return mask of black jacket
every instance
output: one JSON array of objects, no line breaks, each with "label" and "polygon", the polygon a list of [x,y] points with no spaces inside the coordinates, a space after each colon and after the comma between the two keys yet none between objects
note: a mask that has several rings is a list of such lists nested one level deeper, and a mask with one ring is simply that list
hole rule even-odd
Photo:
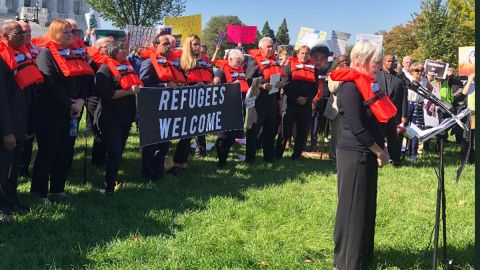
[{"label": "black jacket", "polygon": [[376,76],[376,80],[382,90],[384,90],[386,94],[391,100],[394,104],[397,109],[397,113],[394,119],[396,124],[400,123],[402,117],[406,117],[408,108],[407,92],[408,93],[407,89],[403,86],[402,81],[398,77],[383,71],[379,71]]}]

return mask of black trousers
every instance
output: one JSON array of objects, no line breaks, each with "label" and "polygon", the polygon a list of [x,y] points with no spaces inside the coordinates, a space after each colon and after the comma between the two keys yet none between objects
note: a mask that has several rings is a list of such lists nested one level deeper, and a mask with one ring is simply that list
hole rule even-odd
[{"label": "black trousers", "polygon": [[235,142],[235,138],[243,136],[241,131],[229,131],[227,132],[218,133],[217,138],[215,145],[217,154],[218,162],[219,165],[222,166],[226,165],[226,161],[228,157],[231,148],[234,144]]},{"label": "black trousers", "polygon": [[326,137],[327,136],[329,132],[328,127],[328,120],[327,118],[323,116],[325,111],[328,100],[328,98],[321,98],[317,103],[316,110],[312,111],[311,122],[312,123],[311,130],[311,145],[312,151],[317,147],[318,139],[318,135],[320,132],[324,132],[324,136]]},{"label": "black trousers", "polygon": [[305,147],[306,142],[310,125],[310,121],[312,112],[311,106],[308,105],[304,106],[295,106],[289,105],[286,112],[285,116],[283,118],[282,127],[282,131],[279,135],[277,139],[276,152],[276,157],[280,159],[283,155],[287,142],[292,136],[293,126],[296,122],[296,135],[293,153],[292,156],[293,159],[300,157]]},{"label": "black trousers", "polygon": [[33,150],[33,143],[35,138],[33,135],[32,137],[24,140],[22,153],[21,156],[21,160],[19,166],[20,166],[20,170],[24,172],[28,172],[31,162]]},{"label": "black trousers", "polygon": [[36,134],[38,150],[33,170],[33,174],[31,188],[31,192],[38,194],[42,198],[46,197],[48,193],[49,179],[50,181],[50,192],[55,193],[64,192],[66,176],[71,157],[72,137],[69,136],[69,131],[70,117],[66,114],[62,114],[47,106],[40,106],[37,112]]},{"label": "black trousers", "polygon": [[3,141],[0,145],[0,209],[19,203],[17,192],[17,183],[21,158],[23,143],[23,138],[17,138],[17,146],[13,151],[9,151],[4,148]]},{"label": "black trousers", "polygon": [[179,164],[187,162],[189,157],[191,153],[191,139],[193,138],[183,138],[185,139],[180,139],[178,143],[177,144],[173,159],[175,163],[179,163]]},{"label": "black trousers", "polygon": [[256,104],[257,116],[257,122],[253,124],[251,128],[247,130],[246,139],[246,162],[252,162],[255,160],[255,156],[257,148],[257,140],[260,130],[262,131],[261,139],[262,137],[263,158],[265,161],[270,162],[274,160],[275,154],[275,135],[277,134],[278,122],[278,115],[277,108],[278,106],[275,99],[275,102]]},{"label": "black trousers", "polygon": [[92,149],[92,154],[91,163],[94,165],[100,166],[105,164],[106,151],[104,143],[102,141],[100,133],[98,126],[94,124],[95,117],[95,113],[99,105],[99,98],[95,96],[88,97],[87,110],[87,129],[92,131],[94,138]]},{"label": "black trousers", "polygon": [[131,122],[122,123],[122,124],[112,122],[111,119],[100,118],[99,123],[99,127],[101,132],[102,140],[105,143],[106,153],[105,176],[106,190],[113,190],[117,179],[119,167],[124,150],[126,142],[128,138],[131,127]]},{"label": "black trousers", "polygon": [[159,144],[149,145],[142,148],[142,174],[145,179],[152,179],[157,180],[155,179],[163,178],[164,168],[165,156],[169,150],[170,142],[164,142]]},{"label": "black trousers", "polygon": [[342,270],[351,269],[367,269],[368,262],[373,258],[376,209],[378,170],[377,160],[373,153],[362,152],[337,149],[337,168],[338,202],[334,232],[334,262],[337,268]]},{"label": "black trousers", "polygon": [[391,120],[387,122],[385,129],[385,134],[387,142],[387,146],[388,152],[392,161],[395,163],[399,163],[401,158],[402,137],[401,137],[397,134],[397,130],[396,126],[397,126],[394,121]]},{"label": "black trousers", "polygon": [[205,135],[201,135],[203,136],[198,136],[195,138],[196,142],[196,154],[200,155],[204,155],[206,151],[206,139]]}]

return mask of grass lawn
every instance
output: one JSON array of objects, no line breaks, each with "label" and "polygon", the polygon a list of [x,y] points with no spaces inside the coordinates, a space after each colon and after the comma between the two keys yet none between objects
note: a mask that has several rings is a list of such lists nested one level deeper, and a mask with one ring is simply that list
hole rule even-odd
[{"label": "grass lawn", "polygon": [[[193,157],[187,171],[176,177],[169,175],[161,182],[143,183],[140,173],[141,163],[136,132],[132,128],[133,133],[128,142],[119,177],[125,184],[111,199],[103,194],[103,170],[88,166],[88,184],[82,184],[83,149],[84,137],[79,137],[72,171],[66,190],[72,196],[66,201],[40,206],[37,198],[29,194],[30,183],[22,182],[19,187],[21,199],[33,207],[26,215],[15,217],[10,223],[0,224],[0,269],[332,269],[333,247],[333,231],[337,197],[335,167],[330,161],[307,159],[295,162],[285,158],[272,164],[265,164],[259,158],[256,167],[246,167],[237,159],[230,159],[226,169],[217,169],[214,151],[204,158]],[[378,202],[375,245],[376,259],[374,269],[431,269],[432,245],[437,182],[434,169],[438,159],[437,153],[429,153],[414,162],[409,161],[401,168],[388,167],[379,170]],[[454,179],[459,162],[459,147],[450,142],[446,148],[446,179],[448,252],[458,269],[473,269],[475,256],[474,245],[474,165],[468,165],[459,184]],[[235,153],[242,152],[237,144]]]}]

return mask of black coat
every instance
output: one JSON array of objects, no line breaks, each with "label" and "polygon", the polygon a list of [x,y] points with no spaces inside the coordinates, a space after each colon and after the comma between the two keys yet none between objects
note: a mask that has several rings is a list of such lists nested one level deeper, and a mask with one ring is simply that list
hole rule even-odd
[{"label": "black coat", "polygon": [[394,119],[396,124],[400,123],[402,117],[406,117],[407,113],[408,105],[407,96],[408,90],[402,85],[402,80],[396,76],[387,73],[383,71],[379,71],[376,76],[376,80],[382,90],[384,90],[386,94],[391,100],[394,104],[397,109],[397,113]]},{"label": "black coat", "polygon": [[14,134],[17,140],[23,139],[26,131],[29,118],[29,113],[31,109],[32,93],[33,86],[27,88],[22,90],[18,87],[13,76],[13,72],[8,67],[0,57],[0,139],[9,134]]}]

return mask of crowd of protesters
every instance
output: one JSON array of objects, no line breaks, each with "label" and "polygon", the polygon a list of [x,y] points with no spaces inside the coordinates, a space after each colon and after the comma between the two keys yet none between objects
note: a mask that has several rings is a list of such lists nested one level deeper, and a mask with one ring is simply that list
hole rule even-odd
[{"label": "crowd of protesters", "polygon": [[[12,213],[23,213],[28,210],[18,199],[16,188],[19,175],[28,176],[34,138],[38,146],[31,177],[31,193],[38,195],[42,203],[49,203],[52,198],[66,198],[65,185],[68,171],[72,162],[79,122],[85,106],[87,120],[94,135],[92,164],[105,167],[105,194],[111,196],[122,185],[117,176],[132,124],[138,120],[135,98],[142,86],[168,88],[214,84],[239,83],[242,94],[244,115],[248,114],[245,133],[241,130],[218,133],[215,145],[219,167],[226,166],[230,150],[237,138],[246,137],[245,164],[255,165],[256,153],[261,147],[265,163],[283,158],[286,147],[293,148],[291,159],[299,160],[306,149],[316,151],[319,133],[329,145],[329,157],[337,165],[339,194],[335,233],[335,264],[342,269],[350,269],[347,262],[360,266],[373,254],[373,234],[375,221],[377,169],[390,162],[395,166],[400,166],[404,158],[415,159],[429,149],[428,142],[422,143],[416,138],[407,139],[397,132],[410,123],[426,129],[424,118],[425,99],[413,89],[409,89],[405,81],[415,81],[431,92],[438,92],[442,101],[450,104],[456,113],[466,106],[474,110],[472,95],[475,75],[469,76],[465,85],[459,80],[454,69],[449,67],[447,78],[443,80],[425,74],[424,65],[405,55],[400,66],[393,54],[383,54],[383,49],[368,40],[357,43],[350,54],[336,56],[325,43],[299,47],[295,56],[278,59],[274,39],[265,37],[260,40],[256,49],[245,52],[241,46],[228,51],[223,60],[216,59],[219,46],[211,59],[198,36],[192,35],[185,40],[181,49],[173,36],[162,33],[156,35],[151,46],[129,53],[127,39],[117,40],[113,37],[100,38],[93,44],[85,43],[73,20],[56,19],[51,23],[45,36],[32,38],[27,22],[7,21],[1,24],[0,65],[0,220],[8,220]],[[191,150],[191,137],[178,140],[173,157],[174,166],[164,173],[165,158],[170,148],[170,141],[142,147],[142,176],[145,181],[161,180],[166,172],[176,175],[187,169]],[[474,141],[463,130],[455,128],[451,130],[463,150]],[[195,154],[202,156],[206,151],[206,136],[197,136]],[[278,74],[282,78],[272,86],[270,79]],[[469,152],[468,162],[473,162],[473,151]],[[247,108],[246,104],[253,99],[255,104]],[[371,213],[359,217],[358,212]]]}]

